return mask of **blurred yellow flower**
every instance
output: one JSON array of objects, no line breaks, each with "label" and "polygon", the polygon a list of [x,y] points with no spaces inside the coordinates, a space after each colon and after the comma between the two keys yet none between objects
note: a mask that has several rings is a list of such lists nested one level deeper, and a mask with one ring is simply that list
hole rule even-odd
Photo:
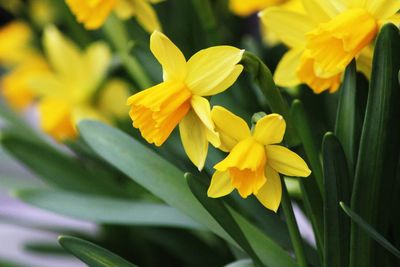
[{"label": "blurred yellow flower", "polygon": [[397,13],[400,8],[400,1],[396,0],[379,1],[365,0],[353,0],[349,1],[335,0],[318,1],[314,0],[303,0],[305,14],[286,10],[278,7],[268,8],[260,13],[261,20],[269,29],[275,32],[282,41],[291,48],[281,61],[275,73],[275,78],[278,85],[291,87],[303,83],[307,84],[317,93],[327,90],[333,92],[338,89],[343,71],[353,58],[359,57],[361,53],[374,39],[381,25]]},{"label": "blurred yellow flower", "polygon": [[[93,105],[93,95],[106,75],[106,73],[111,56],[109,49],[106,44],[99,42],[91,44],[85,51],[81,51],[77,46],[65,37],[53,26],[48,26],[45,30],[43,39],[43,43],[47,57],[51,70],[47,72],[35,75],[31,80],[31,84],[36,94],[40,96],[39,104],[39,115],[41,128],[56,139],[60,141],[75,137],[76,133],[75,124],[81,119],[92,118],[107,121],[106,117]],[[120,105],[123,103],[114,103]]]},{"label": "blurred yellow flower", "polygon": [[162,66],[164,82],[136,94],[128,98],[128,103],[131,107],[130,115],[133,121],[133,126],[139,129],[147,142],[160,146],[165,142],[175,127],[179,124],[180,133],[183,146],[190,160],[201,170],[204,165],[208,148],[208,141],[215,146],[219,146],[220,142],[218,135],[215,131],[210,112],[210,105],[205,96],[210,96],[223,92],[234,83],[242,71],[244,66],[238,64],[244,51],[230,46],[217,46],[202,50],[191,57],[187,62],[181,51],[162,33],[155,31],[151,36],[150,49]]},{"label": "blurred yellow flower", "polygon": [[3,96],[8,104],[12,107],[18,110],[24,109],[31,104],[34,100],[36,96],[32,87],[32,81],[37,75],[48,72],[48,66],[45,60],[39,55],[33,55],[18,65],[9,72],[2,77],[0,81],[0,86]]},{"label": "blurred yellow flower", "polygon": [[66,0],[66,2],[77,18],[78,21],[84,24],[85,28],[90,29],[96,29],[102,26],[113,9],[122,19],[127,19],[133,16],[135,16],[137,20],[145,30],[151,33],[155,30],[162,30],[156,13],[151,5],[153,3],[161,2],[156,0]]},{"label": "blurred yellow flower", "polygon": [[0,65],[4,65],[9,66],[19,63],[34,53],[34,51],[31,46],[32,32],[29,26],[25,23],[21,21],[13,21],[0,28]]},{"label": "blurred yellow flower", "polygon": [[311,172],[304,160],[295,153],[284,147],[275,144],[281,143],[285,132],[286,126],[284,119],[278,114],[270,114],[258,120],[252,134],[245,121],[222,107],[216,106],[211,113],[212,119],[220,136],[221,144],[220,149],[230,153],[226,158],[214,166],[216,170],[212,178],[210,186],[208,190],[208,196],[215,198],[224,196],[230,193],[236,188],[241,196],[245,198],[252,194],[267,208],[276,212],[280,204],[282,191],[279,173],[289,176],[308,177]]},{"label": "blurred yellow flower", "polygon": [[284,3],[289,1],[287,0],[245,0],[247,1],[241,0],[230,0],[229,2],[229,6],[233,13],[240,16],[248,16],[253,14],[267,7],[283,4]]}]

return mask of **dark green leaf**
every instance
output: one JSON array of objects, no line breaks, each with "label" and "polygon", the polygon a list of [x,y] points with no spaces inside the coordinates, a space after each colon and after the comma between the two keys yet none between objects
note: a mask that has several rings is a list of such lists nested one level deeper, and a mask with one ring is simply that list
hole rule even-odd
[{"label": "dark green leaf", "polygon": [[239,260],[226,265],[224,266],[227,267],[252,267],[254,266],[251,260],[249,259],[241,259],[243,260]]},{"label": "dark green leaf", "polygon": [[355,151],[356,147],[355,143],[356,139],[356,133],[355,129],[356,125],[356,104],[357,100],[356,96],[357,90],[357,73],[355,59],[346,69],[343,82],[339,92],[339,99],[338,106],[335,129],[335,134],[340,141],[343,147],[350,170],[350,174],[352,175],[354,171],[356,153]]},{"label": "dark green leaf", "polygon": [[[351,204],[351,208],[373,227],[377,228],[383,234],[387,233],[388,217],[392,211],[393,186],[395,182],[395,172],[400,149],[400,125],[399,121],[400,115],[400,91],[397,74],[400,68],[400,38],[399,31],[396,26],[389,24],[383,27],[377,39],[373,61],[372,74],[365,116],[358,155]],[[379,249],[368,235],[356,224],[352,222],[351,231],[351,246],[350,267],[369,267],[378,265],[376,254]]]},{"label": "dark green leaf", "polygon": [[115,254],[99,246],[85,240],[73,237],[65,236],[59,236],[59,242],[62,247],[69,252],[91,267],[135,267],[135,265],[127,261]]},{"label": "dark green leaf", "polygon": [[345,213],[358,225],[372,238],[398,258],[400,258],[400,250],[395,247],[372,227],[362,218],[350,209],[345,203],[341,202],[340,201],[340,205]]},{"label": "dark green leaf", "polygon": [[[210,230],[232,243],[236,243],[232,239],[209,214],[193,195],[188,187],[183,176],[183,172],[178,169],[151,150],[139,142],[131,138],[124,133],[116,129],[98,122],[90,121],[82,121],[78,127],[83,138],[90,147],[104,159],[158,197],[162,199],[170,205],[176,208]],[[246,237],[262,261],[270,263],[269,266],[294,266],[293,259],[271,239],[265,235],[240,215],[236,213],[233,213],[234,218],[239,224]]]},{"label": "dark green leaf", "polygon": [[103,224],[126,225],[160,226],[169,227],[175,227],[193,229],[203,229],[199,225],[176,210],[163,204],[144,203],[104,197],[94,196],[72,192],[40,190],[23,190],[14,192],[16,196],[25,202],[43,209],[49,210],[53,212],[71,217]]},{"label": "dark green leaf", "polygon": [[347,267],[349,260],[349,246],[350,222],[346,216],[340,211],[339,204],[341,200],[346,201],[350,201],[350,186],[349,188],[350,178],[346,158],[342,147],[337,138],[332,133],[328,133],[324,136],[323,143],[324,187],[324,267]]},{"label": "dark green leaf", "polygon": [[46,144],[29,141],[25,139],[7,135],[1,138],[1,144],[13,157],[17,159],[30,169],[48,184],[56,186],[63,189],[84,192],[111,194],[121,195],[123,192],[117,189],[110,183],[104,180],[94,172],[88,171],[79,160],[59,151],[52,147]]},{"label": "dark green leaf", "polygon": [[262,266],[262,265],[257,255],[256,255],[242,231],[223,202],[219,199],[212,199],[207,196],[207,187],[197,179],[190,173],[186,173],[185,177],[191,190],[194,195],[207,210],[214,218],[241,247],[245,251],[247,252],[249,256],[253,258],[257,265]]}]

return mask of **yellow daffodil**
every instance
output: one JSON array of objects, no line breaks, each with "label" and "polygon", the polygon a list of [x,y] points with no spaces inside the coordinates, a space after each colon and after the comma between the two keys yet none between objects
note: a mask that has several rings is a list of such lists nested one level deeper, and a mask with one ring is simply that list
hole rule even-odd
[{"label": "yellow daffodil", "polygon": [[18,110],[24,109],[31,104],[34,100],[36,95],[35,94],[32,85],[32,81],[36,76],[49,71],[48,66],[45,60],[39,55],[33,55],[18,65],[2,77],[0,81],[0,86],[3,96],[8,104],[12,107]]},{"label": "yellow daffodil", "polygon": [[29,26],[25,23],[21,21],[13,21],[0,28],[0,65],[10,66],[21,62],[33,54],[33,50],[30,43],[32,36],[32,32]]},{"label": "yellow daffodil", "polygon": [[208,141],[218,147],[220,139],[214,129],[214,125],[211,118],[209,101],[204,97],[213,95],[223,92],[234,83],[242,71],[244,66],[238,64],[244,51],[230,46],[217,46],[202,50],[195,54],[187,62],[182,52],[164,35],[156,30],[151,36],[150,49],[162,66],[164,82],[136,94],[128,98],[128,103],[131,107],[130,115],[133,121],[133,126],[141,131],[142,136],[149,142],[158,146],[162,145],[178,124],[183,145],[188,156],[199,169],[203,168],[208,148]]},{"label": "yellow daffodil", "polygon": [[277,144],[282,142],[286,127],[285,121],[281,115],[277,114],[272,114],[265,116],[258,120],[252,133],[244,120],[221,107],[215,106],[211,113],[216,129],[220,136],[221,144],[220,149],[230,153],[226,158],[214,166],[216,170],[212,178],[210,186],[208,190],[208,196],[215,198],[224,196],[230,193],[236,188],[241,196],[245,198],[252,194],[267,208],[276,212],[280,204],[282,191],[279,173],[289,176],[308,177],[311,172],[303,159],[293,152],[286,148]]},{"label": "yellow daffodil", "polygon": [[110,13],[114,10],[120,18],[125,19],[135,16],[137,20],[145,30],[151,33],[155,30],[162,30],[156,13],[150,4],[160,2],[160,0],[66,0],[66,2],[77,18],[78,21],[84,24],[85,28],[90,29],[96,29],[103,25]]},{"label": "yellow daffodil", "polygon": [[288,0],[249,0],[245,1],[241,0],[230,0],[229,2],[229,6],[233,13],[240,16],[248,16],[253,14],[267,7],[274,6],[282,4],[286,2],[288,2]]},{"label": "yellow daffodil", "polygon": [[279,8],[268,8],[260,14],[262,21],[271,30],[275,32],[282,41],[292,49],[283,57],[275,73],[275,78],[278,85],[291,87],[301,83],[307,84],[317,93],[327,90],[334,93],[340,85],[342,73],[351,60],[360,56],[362,51],[373,41],[377,34],[381,25],[391,19],[400,8],[400,1],[396,0],[377,1],[373,0],[353,0],[349,1],[339,0],[326,0],[322,1],[310,0],[303,0],[305,14],[298,13]]},{"label": "yellow daffodil", "polygon": [[[76,131],[75,126],[77,121],[81,119],[99,119],[107,122],[107,118],[97,109],[93,103],[93,96],[102,81],[105,77],[109,62],[111,58],[109,48],[103,43],[99,42],[91,44],[85,51],[81,51],[76,45],[66,38],[53,26],[50,26],[45,29],[43,41],[45,50],[51,69],[50,71],[36,75],[31,79],[31,83],[37,95],[41,97],[38,105],[39,109],[40,124],[42,129],[59,141],[76,137]],[[122,105],[122,103],[114,103],[117,105]]]}]

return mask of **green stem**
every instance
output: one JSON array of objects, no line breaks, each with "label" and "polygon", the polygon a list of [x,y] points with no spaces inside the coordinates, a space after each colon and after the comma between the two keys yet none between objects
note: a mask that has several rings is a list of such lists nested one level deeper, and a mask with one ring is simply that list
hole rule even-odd
[{"label": "green stem", "polygon": [[207,36],[207,40],[209,45],[213,45],[217,44],[219,40],[217,30],[217,23],[209,0],[192,0],[192,4],[197,11],[200,21],[202,27]]},{"label": "green stem", "polygon": [[256,82],[259,88],[266,99],[268,105],[272,111],[281,115],[284,117],[287,125],[287,129],[285,135],[285,139],[289,146],[295,146],[299,144],[299,139],[296,133],[290,117],[289,107],[279,90],[276,86],[271,73],[267,66],[255,55],[249,52],[244,52],[241,63],[244,66],[245,70],[253,74]]},{"label": "green stem", "polygon": [[289,196],[284,179],[281,179],[282,187],[282,208],[286,219],[286,223],[287,223],[290,236],[296,257],[299,267],[308,267],[306,258],[302,239],[299,230],[294,214]]},{"label": "green stem", "polygon": [[110,16],[103,28],[104,28],[105,33],[115,48],[124,66],[128,73],[134,81],[136,81],[140,88],[141,89],[145,89],[151,86],[152,84],[151,80],[140,64],[136,58],[129,54],[132,42],[129,39],[125,26],[122,21],[114,16]]}]

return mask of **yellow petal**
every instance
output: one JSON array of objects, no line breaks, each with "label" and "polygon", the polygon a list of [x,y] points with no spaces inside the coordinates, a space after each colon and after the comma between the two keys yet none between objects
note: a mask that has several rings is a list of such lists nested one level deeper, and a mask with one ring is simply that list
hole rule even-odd
[{"label": "yellow petal", "polygon": [[280,177],[278,173],[273,169],[267,165],[265,169],[266,182],[260,189],[256,195],[257,199],[262,203],[262,205],[271,210],[277,213],[281,200],[282,190]]},{"label": "yellow petal", "polygon": [[136,14],[136,11],[133,5],[131,0],[119,0],[115,8],[114,7],[114,11],[119,18],[125,20],[129,19],[130,18]]},{"label": "yellow petal", "polygon": [[47,133],[57,140],[60,141],[67,139],[75,138],[77,134],[75,127],[72,121],[71,114],[71,109],[70,105],[66,102],[59,99],[52,98],[48,97],[43,99],[39,104],[39,109],[40,125],[43,131]]},{"label": "yellow petal", "polygon": [[14,21],[5,25],[0,28],[0,64],[11,65],[22,62],[33,53],[33,49],[30,46],[30,42],[33,34],[28,24],[21,21]]},{"label": "yellow petal", "polygon": [[85,74],[85,70],[84,66],[81,66],[80,53],[79,48],[73,43],[65,37],[53,26],[48,26],[45,30],[43,40],[45,50],[51,65],[57,73],[66,78],[66,80],[72,80],[81,79],[80,77]]},{"label": "yellow petal", "polygon": [[328,2],[329,4],[329,1],[319,0],[302,0],[302,2],[307,13],[309,15],[317,22],[324,22],[328,21],[331,17],[331,16],[336,13],[334,9],[330,6],[329,7],[327,11],[323,9],[327,7],[325,3],[325,5],[321,5],[322,2]]},{"label": "yellow petal", "polygon": [[79,22],[83,23],[86,29],[96,29],[100,27],[105,21],[112,10],[116,5],[118,1],[116,0],[99,0],[93,1],[71,0],[66,0],[67,5],[68,5],[72,12],[77,18]]},{"label": "yellow petal", "polygon": [[265,116],[259,120],[256,124],[253,136],[257,141],[265,145],[281,143],[283,139],[285,133],[286,125],[285,121],[281,115],[277,114],[270,114]]},{"label": "yellow petal", "polygon": [[286,1],[282,0],[231,0],[229,2],[229,6],[233,13],[234,13],[240,16],[248,16],[260,10],[269,6],[272,6],[280,4]]},{"label": "yellow petal", "polygon": [[215,198],[223,197],[224,196],[230,194],[233,190],[234,188],[228,171],[223,172],[217,171],[216,171],[212,177],[211,181],[210,186],[207,192],[208,197]]},{"label": "yellow petal", "polygon": [[81,64],[85,66],[85,75],[82,79],[79,88],[80,93],[77,100],[80,101],[88,100],[89,99],[105,77],[111,58],[111,52],[109,48],[105,43],[101,42],[97,42],[90,45],[86,50],[83,55],[81,60]]},{"label": "yellow petal", "polygon": [[108,117],[123,118],[127,116],[129,109],[125,104],[126,100],[129,96],[129,89],[130,85],[126,82],[122,80],[118,79],[115,79],[108,81],[100,93],[99,98],[98,107],[100,111]]},{"label": "yellow petal", "polygon": [[221,143],[220,140],[219,135],[215,130],[215,126],[212,120],[211,115],[210,104],[208,100],[200,96],[194,95],[193,95],[191,99],[191,105],[194,111],[204,125],[206,129],[207,139],[213,146],[218,147],[219,147]]},{"label": "yellow petal", "polygon": [[187,72],[186,61],[184,56],[182,53],[169,38],[162,33],[158,31],[154,31],[150,39],[150,48],[152,52],[162,66],[163,67],[164,81],[169,81],[173,80],[178,82],[184,80],[186,76]]},{"label": "yellow petal", "polygon": [[156,13],[152,6],[146,1],[142,0],[132,0],[132,3],[133,1],[135,7],[136,17],[141,26],[148,32],[151,33],[156,30],[162,31],[161,30],[161,26],[160,24]]},{"label": "yellow petal", "polygon": [[187,114],[182,120],[179,124],[179,127],[181,139],[184,149],[189,158],[196,167],[201,171],[204,166],[208,150],[208,142],[207,138],[206,129],[200,119],[192,109]]},{"label": "yellow petal", "polygon": [[190,58],[187,64],[188,70],[186,81],[186,83],[190,90],[195,94],[203,96],[215,95],[225,90],[235,82],[243,69],[242,65],[237,65],[240,61],[244,52],[245,51],[231,46],[216,46],[210,48],[204,49],[198,52]]},{"label": "yellow petal", "polygon": [[319,18],[317,21],[321,22],[326,21],[326,16],[332,18],[334,17],[346,9],[347,9],[347,4],[349,3],[345,2],[350,0],[302,0],[304,7],[306,10],[307,14],[308,14],[314,18]]},{"label": "yellow petal", "polygon": [[275,71],[274,75],[274,79],[277,85],[284,87],[293,87],[301,83],[297,76],[297,70],[299,66],[301,58],[304,48],[296,48],[290,50],[283,56],[278,65]]},{"label": "yellow petal", "polygon": [[226,152],[232,150],[235,145],[240,141],[250,137],[250,130],[248,126],[244,120],[232,113],[226,109],[220,106],[214,106],[211,112],[211,116],[216,128],[216,130],[219,134],[221,142],[219,149]]},{"label": "yellow petal", "polygon": [[282,146],[274,145],[266,145],[267,161],[267,165],[271,166],[276,171],[285,175],[292,176],[305,177],[309,176],[311,172],[304,160],[299,156],[297,154]]},{"label": "yellow petal", "polygon": [[372,13],[376,18],[381,19],[386,19],[396,14],[400,9],[400,1],[396,0],[375,0],[371,1],[366,1],[366,6],[368,11]]},{"label": "yellow petal", "polygon": [[264,23],[266,27],[276,34],[279,39],[288,46],[293,48],[298,47],[304,47],[306,40],[305,34],[311,30],[315,27],[315,23],[307,16],[280,8],[276,7],[272,7],[265,10],[259,13],[262,23]]}]

